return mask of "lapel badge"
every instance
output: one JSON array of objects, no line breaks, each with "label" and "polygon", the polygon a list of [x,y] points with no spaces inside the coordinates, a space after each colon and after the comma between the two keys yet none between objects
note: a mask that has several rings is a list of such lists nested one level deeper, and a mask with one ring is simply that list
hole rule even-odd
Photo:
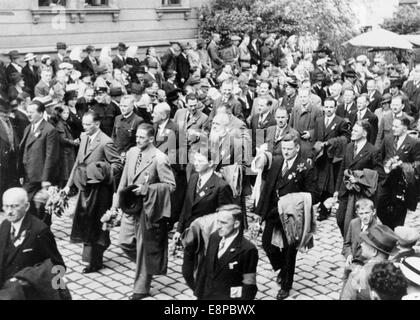
[{"label": "lapel badge", "polygon": [[38,138],[40,136],[40,132],[38,131],[34,133],[35,138]]},{"label": "lapel badge", "polygon": [[230,252],[234,252],[235,250],[235,248],[231,248],[230,251]]}]

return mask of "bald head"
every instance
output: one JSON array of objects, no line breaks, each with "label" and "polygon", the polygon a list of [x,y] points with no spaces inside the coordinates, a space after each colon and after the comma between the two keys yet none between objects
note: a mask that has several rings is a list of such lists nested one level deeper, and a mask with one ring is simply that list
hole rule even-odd
[{"label": "bald head", "polygon": [[171,109],[168,103],[164,102],[157,104],[154,108],[152,116],[153,118],[153,123],[158,124],[158,125],[164,123],[167,119],[168,121],[171,111]]},{"label": "bald head", "polygon": [[22,188],[12,188],[5,191],[3,195],[3,210],[6,215],[6,219],[13,223],[20,221],[24,217],[26,213],[29,208],[29,204],[27,192]]}]

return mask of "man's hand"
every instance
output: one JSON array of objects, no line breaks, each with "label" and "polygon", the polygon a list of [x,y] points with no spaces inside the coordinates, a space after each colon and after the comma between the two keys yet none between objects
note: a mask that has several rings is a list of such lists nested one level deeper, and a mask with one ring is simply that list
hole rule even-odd
[{"label": "man's hand", "polygon": [[178,241],[179,241],[181,234],[179,232],[175,232],[173,236],[172,241],[173,245],[175,246]]},{"label": "man's hand", "polygon": [[24,178],[19,178],[19,182],[22,187],[24,183]]},{"label": "man's hand", "polygon": [[346,268],[349,268],[352,262],[353,258],[353,256],[351,255],[349,255],[346,260],[345,265]]},{"label": "man's hand", "polygon": [[43,188],[47,188],[46,189],[51,186],[51,183],[47,181],[43,181],[41,184],[42,189]]},{"label": "man's hand", "polygon": [[62,191],[64,193],[67,195],[68,195],[70,191],[70,187],[67,186],[63,188]]},{"label": "man's hand", "polygon": [[349,181],[354,184],[356,183],[356,181],[355,177],[351,175],[350,177],[349,175]]},{"label": "man's hand", "polygon": [[139,196],[142,195],[146,195],[147,191],[147,186],[142,184],[137,187],[139,188],[137,188],[132,191],[135,195]]},{"label": "man's hand", "polygon": [[308,131],[304,131],[302,135],[301,134],[301,138],[305,140],[309,140],[310,138],[311,137],[309,132]]}]

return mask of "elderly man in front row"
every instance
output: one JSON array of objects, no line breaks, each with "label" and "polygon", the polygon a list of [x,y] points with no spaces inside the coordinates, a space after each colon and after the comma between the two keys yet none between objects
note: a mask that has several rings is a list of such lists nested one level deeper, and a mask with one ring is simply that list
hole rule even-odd
[{"label": "elderly man in front row", "polygon": [[[3,210],[5,215],[5,219],[0,225],[0,290],[1,301],[5,297],[4,293],[5,287],[9,286],[19,278],[19,283],[23,285],[26,299],[28,294],[38,299],[42,296],[36,294],[37,290],[25,289],[29,284],[22,283],[20,279],[26,279],[27,273],[21,273],[19,277],[17,273],[28,267],[33,267],[38,264],[42,263],[46,266],[61,266],[65,269],[65,265],[61,255],[57,248],[56,242],[50,228],[44,223],[36,217],[28,213],[28,210],[30,205],[27,192],[22,188],[12,188],[5,191],[3,195]],[[57,291],[52,288],[42,287],[43,293]],[[32,277],[36,275],[36,270],[33,270]],[[50,264],[46,260],[50,259]]]},{"label": "elderly man in front row", "polygon": [[[153,275],[166,274],[168,258],[168,232],[167,228],[171,213],[171,206],[170,195],[175,189],[175,179],[169,161],[168,156],[153,146],[155,133],[152,125],[142,123],[139,126],[136,133],[137,146],[130,149],[127,153],[126,161],[117,194],[115,198],[114,207],[121,207],[123,195],[131,192],[141,204],[139,211],[134,214],[137,251],[134,292],[130,300],[139,300],[149,296],[150,287]],[[124,238],[123,232],[127,232],[123,216],[120,238]]]}]

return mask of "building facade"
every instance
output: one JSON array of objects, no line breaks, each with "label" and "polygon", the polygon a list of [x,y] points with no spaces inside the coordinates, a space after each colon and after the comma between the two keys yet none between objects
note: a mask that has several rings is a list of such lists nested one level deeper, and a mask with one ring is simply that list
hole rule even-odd
[{"label": "building facade", "polygon": [[196,38],[198,30],[198,10],[206,0],[18,0],[0,0],[0,51],[6,52],[17,48],[21,53],[30,52],[50,52],[55,51],[56,43],[60,41],[67,43],[69,47],[80,45],[84,46],[90,44],[99,47],[107,45],[115,48],[120,41],[130,45],[163,47],[168,45],[170,40],[176,40],[183,41]]}]

